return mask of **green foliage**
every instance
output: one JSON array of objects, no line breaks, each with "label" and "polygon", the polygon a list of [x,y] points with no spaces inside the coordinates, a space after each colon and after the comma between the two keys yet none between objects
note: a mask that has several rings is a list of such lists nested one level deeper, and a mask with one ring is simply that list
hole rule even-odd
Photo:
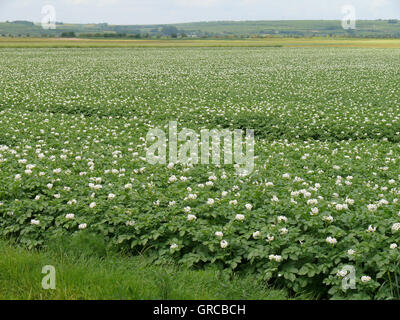
[{"label": "green foliage", "polygon": [[161,33],[168,36],[175,37],[175,39],[178,32],[178,30],[175,26],[167,25],[168,26],[163,26],[161,30]]},{"label": "green foliage", "polygon": [[[64,239],[59,251],[65,246],[83,253],[93,251],[95,257],[109,257],[116,249],[136,255],[146,255],[155,265],[178,264],[204,271],[211,267],[233,277],[237,274],[261,278],[269,285],[297,293],[308,292],[320,298],[398,299],[399,224],[400,95],[398,83],[400,51],[391,49],[301,48],[194,48],[188,49],[105,49],[99,50],[1,49],[0,88],[0,235],[17,241],[30,248],[44,248],[55,239]],[[255,170],[246,177],[238,176],[233,165],[150,165],[146,160],[146,136],[150,128],[161,128],[167,131],[170,120],[177,121],[179,129],[190,128],[199,132],[204,128],[255,129]],[[340,272],[348,264],[356,269],[356,290],[342,291]],[[170,297],[171,284],[166,282],[167,275],[156,276],[163,297]],[[244,215],[244,220],[237,219],[238,214]],[[189,213],[198,218],[189,220]]]},{"label": "green foliage", "polygon": [[72,38],[76,37],[75,33],[71,31],[69,32],[62,32],[61,35],[62,38]]}]

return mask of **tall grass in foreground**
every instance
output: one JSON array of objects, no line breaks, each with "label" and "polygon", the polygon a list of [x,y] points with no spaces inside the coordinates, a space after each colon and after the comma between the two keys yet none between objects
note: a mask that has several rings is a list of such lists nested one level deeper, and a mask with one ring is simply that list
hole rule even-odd
[{"label": "tall grass in foreground", "polygon": [[[99,238],[87,234],[80,237],[59,240],[51,244],[48,249],[41,251],[28,251],[9,242],[0,241],[0,299],[66,299],[70,300],[103,299],[119,299],[140,300],[144,299],[199,300],[225,299],[229,300],[244,299],[256,300],[261,299],[276,300],[289,298],[284,291],[268,289],[263,283],[251,277],[236,277],[229,279],[217,270],[196,271],[184,269],[176,266],[152,266],[145,257],[129,257],[114,252]],[[53,265],[56,270],[56,290],[44,290],[41,286],[42,279],[45,275],[41,273],[44,265]]]}]

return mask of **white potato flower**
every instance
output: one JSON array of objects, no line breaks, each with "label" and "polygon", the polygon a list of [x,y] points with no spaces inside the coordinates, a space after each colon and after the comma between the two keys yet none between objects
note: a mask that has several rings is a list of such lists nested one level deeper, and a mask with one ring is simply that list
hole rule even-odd
[{"label": "white potato flower", "polygon": [[33,225],[40,225],[40,221],[35,219],[32,219],[30,223]]},{"label": "white potato flower", "polygon": [[173,175],[169,178],[168,182],[172,183],[177,181],[178,180],[176,176],[174,175]]},{"label": "white potato flower", "polygon": [[278,216],[277,219],[278,223],[282,222],[282,221],[286,223],[288,220],[286,216]]},{"label": "white potato flower", "polygon": [[335,220],[334,219],[332,216],[325,216],[322,218],[323,220],[324,221],[331,223]]},{"label": "white potato flower", "polygon": [[176,201],[169,201],[169,202],[168,206],[171,207],[176,205]]},{"label": "white potato flower", "polygon": [[337,244],[337,239],[329,236],[329,237],[326,238],[326,242],[329,244],[333,244],[333,245]]},{"label": "white potato flower", "polygon": [[346,210],[348,209],[348,205],[346,204],[336,204],[336,210],[341,211]]},{"label": "white potato flower", "polygon": [[226,240],[222,240],[220,243],[221,248],[223,248],[223,249],[227,247],[228,246],[228,242]]},{"label": "white potato flower", "polygon": [[286,235],[288,233],[288,229],[286,228],[281,228],[279,231],[281,235]]},{"label": "white potato flower", "polygon": [[396,232],[400,230],[400,223],[395,223],[394,225],[393,223],[392,230],[394,232]]},{"label": "white potato flower", "polygon": [[337,276],[343,278],[347,275],[348,272],[345,270],[341,270],[337,272]]},{"label": "white potato flower", "polygon": [[269,255],[269,260],[277,262],[281,262],[282,258],[280,255]]},{"label": "white potato flower", "polygon": [[134,226],[135,225],[135,221],[133,220],[129,220],[131,221],[126,221],[125,225],[126,223],[126,226]]},{"label": "white potato flower", "polygon": [[168,164],[167,167],[169,169],[175,168],[174,167],[174,162],[173,164],[172,162]]},{"label": "white potato flower", "polygon": [[318,204],[318,200],[316,199],[310,199],[308,200],[307,201],[307,205],[312,206],[313,205],[317,205]]},{"label": "white potato flower", "polygon": [[224,232],[218,231],[216,233],[215,231],[215,236],[216,236],[220,238],[222,238],[224,234],[222,233]]},{"label": "white potato flower", "polygon": [[268,242],[272,242],[274,240],[274,236],[268,235],[267,236],[266,241]]},{"label": "white potato flower", "polygon": [[257,231],[253,233],[253,238],[255,239],[259,239],[261,236],[261,232],[259,231]]},{"label": "white potato flower", "polygon": [[246,218],[245,217],[243,214],[238,214],[235,216],[235,220],[242,221]]}]

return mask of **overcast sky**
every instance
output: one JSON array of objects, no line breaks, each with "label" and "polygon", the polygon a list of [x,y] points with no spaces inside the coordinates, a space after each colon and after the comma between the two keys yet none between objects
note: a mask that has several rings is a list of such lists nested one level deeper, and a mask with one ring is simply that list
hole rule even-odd
[{"label": "overcast sky", "polygon": [[0,21],[11,20],[27,20],[40,22],[44,16],[41,12],[42,7],[48,3],[55,7],[57,21],[76,23],[94,23],[107,22],[113,24],[157,24],[199,21],[232,20],[270,20],[293,19],[331,19],[340,20],[342,16],[341,8],[345,5],[354,5],[358,19],[400,18],[400,0],[0,0]]}]

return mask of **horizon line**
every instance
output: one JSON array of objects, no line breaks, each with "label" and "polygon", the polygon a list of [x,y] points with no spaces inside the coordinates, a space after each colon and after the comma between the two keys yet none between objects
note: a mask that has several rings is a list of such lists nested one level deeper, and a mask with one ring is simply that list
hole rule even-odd
[{"label": "horizon line", "polygon": [[[192,24],[199,23],[206,23],[229,22],[235,23],[246,22],[279,22],[286,21],[284,22],[313,21],[333,21],[331,22],[343,21],[340,19],[282,19],[254,20],[248,19],[250,20],[206,20],[194,21],[171,23],[157,23],[135,24],[119,24],[104,22],[72,22],[56,21],[56,23],[60,23],[70,25],[87,25],[106,24],[112,26],[144,26],[167,25]],[[381,21],[396,20],[400,20],[400,18],[389,18],[367,19],[361,18],[356,21]],[[0,23],[5,23],[9,22],[22,21],[31,22],[35,24],[40,24],[41,22],[22,19],[10,20],[0,21]]]}]

